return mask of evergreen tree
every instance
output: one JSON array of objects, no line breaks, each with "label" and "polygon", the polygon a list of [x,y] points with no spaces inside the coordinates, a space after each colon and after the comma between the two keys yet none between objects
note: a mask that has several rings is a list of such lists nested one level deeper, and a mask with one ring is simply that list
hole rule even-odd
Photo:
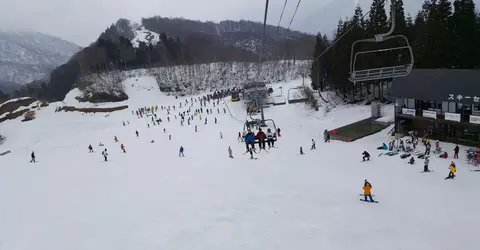
[{"label": "evergreen tree", "polygon": [[[322,36],[319,32],[316,37],[316,43],[313,55],[313,60],[311,71],[312,88],[315,90],[323,91],[325,87],[326,82],[328,73],[328,67],[329,63],[326,54],[321,55],[326,49],[328,45],[328,40],[326,40],[326,36]],[[318,56],[323,55],[320,57]]]},{"label": "evergreen tree", "polygon": [[452,17],[453,25],[453,29],[455,36],[455,53],[452,53],[455,55],[454,64],[455,68],[465,68],[469,69],[474,68],[475,64],[475,57],[471,54],[476,55],[478,48],[478,43],[474,43],[475,39],[476,20],[475,5],[473,0],[454,0],[454,9],[455,11]]},{"label": "evergreen tree", "polygon": [[387,16],[385,10],[385,1],[383,0],[373,0],[373,1],[370,8],[369,18],[366,29],[369,36],[372,37],[376,34],[378,34],[386,32],[388,28],[387,21]]}]

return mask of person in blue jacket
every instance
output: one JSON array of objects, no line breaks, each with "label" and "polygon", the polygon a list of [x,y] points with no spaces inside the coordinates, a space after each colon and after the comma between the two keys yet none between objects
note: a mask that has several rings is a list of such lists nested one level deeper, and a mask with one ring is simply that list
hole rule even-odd
[{"label": "person in blue jacket", "polygon": [[253,149],[256,147],[254,147],[255,141],[255,137],[254,133],[250,130],[247,130],[249,131],[245,134],[244,139],[245,137],[246,148],[248,152],[249,150],[249,146],[250,144]]},{"label": "person in blue jacket", "polygon": [[179,151],[179,155],[180,157],[184,157],[184,150],[183,146],[181,146]]}]

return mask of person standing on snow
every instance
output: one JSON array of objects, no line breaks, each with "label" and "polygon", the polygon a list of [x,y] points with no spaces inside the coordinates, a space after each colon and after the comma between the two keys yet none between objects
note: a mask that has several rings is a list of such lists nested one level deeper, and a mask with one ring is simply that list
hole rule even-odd
[{"label": "person standing on snow", "polygon": [[93,153],[94,152],[93,149],[92,145],[90,144],[88,148],[90,153]]},{"label": "person standing on snow", "polygon": [[371,192],[372,186],[366,179],[364,182],[363,191],[364,189],[364,200],[367,201],[368,201],[367,198],[369,198],[371,203],[375,201],[373,200]]},{"label": "person standing on snow", "polygon": [[197,125],[195,125],[195,132],[197,132]]},{"label": "person standing on snow", "polygon": [[35,160],[36,158],[34,151],[32,151],[31,155],[31,159],[30,163],[32,163],[33,161],[33,163],[37,161]]},{"label": "person standing on snow", "polygon": [[362,153],[363,157],[363,161],[369,161],[370,157],[370,154],[366,151],[365,151]]},{"label": "person standing on snow", "polygon": [[304,154],[303,149],[302,145],[301,147],[300,145],[300,154],[303,155]]},{"label": "person standing on snow", "polygon": [[137,130],[135,133],[138,138],[139,136],[139,132]]},{"label": "person standing on snow", "polygon": [[430,157],[426,156],[424,162],[424,171],[422,172],[430,172],[429,167],[428,169],[429,162],[429,158]]},{"label": "person standing on snow", "polygon": [[228,150],[229,158],[234,158],[233,155],[233,153],[231,148],[229,145]]},{"label": "person standing on snow", "polygon": [[215,116],[214,120],[214,123],[217,124],[217,118]]},{"label": "person standing on snow", "polygon": [[431,146],[430,142],[428,141],[425,146],[425,155],[429,155],[430,154],[430,150]]},{"label": "person standing on snow", "polygon": [[317,149],[316,148],[316,147],[314,139],[312,139],[312,143],[311,150]]},{"label": "person standing on snow", "polygon": [[277,136],[280,137],[281,137],[281,129],[279,128],[277,128]]},{"label": "person standing on snow", "polygon": [[454,159],[458,159],[459,147],[457,144],[454,149]]},{"label": "person standing on snow", "polygon": [[123,152],[126,153],[126,152],[125,148],[123,144],[122,143],[120,147]]},{"label": "person standing on snow", "polygon": [[179,150],[179,157],[184,157],[184,149],[182,145]]},{"label": "person standing on snow", "polygon": [[224,133],[220,132],[220,139],[223,139],[223,134]]},{"label": "person standing on snow", "polygon": [[107,158],[108,156],[107,149],[103,149],[105,150],[102,152],[102,154],[104,157],[105,163],[108,159]]},{"label": "person standing on snow", "polygon": [[169,138],[170,141],[172,137],[170,133]]},{"label": "person standing on snow", "polygon": [[118,142],[118,140],[117,136],[114,136],[114,141],[117,142]]}]

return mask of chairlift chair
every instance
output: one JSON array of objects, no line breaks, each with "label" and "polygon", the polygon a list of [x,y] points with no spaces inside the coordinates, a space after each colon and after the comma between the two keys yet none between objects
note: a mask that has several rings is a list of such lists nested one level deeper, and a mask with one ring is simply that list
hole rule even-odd
[{"label": "chairlift chair", "polygon": [[[387,33],[381,34],[377,34],[374,38],[362,39],[354,42],[351,49],[350,68],[350,75],[349,80],[354,83],[358,82],[367,81],[387,79],[402,77],[409,75],[414,65],[414,57],[412,48],[407,38],[403,35],[391,35],[395,29],[395,15],[394,0],[391,0],[391,28]],[[403,65],[397,65],[378,68],[357,70],[356,67],[357,57],[360,55],[377,53],[378,52],[393,51],[396,50],[408,50],[410,55],[410,62]],[[355,46],[359,43],[381,43],[392,39],[400,39],[405,41],[406,45],[384,49],[380,49],[367,51],[363,51],[355,53]]]}]

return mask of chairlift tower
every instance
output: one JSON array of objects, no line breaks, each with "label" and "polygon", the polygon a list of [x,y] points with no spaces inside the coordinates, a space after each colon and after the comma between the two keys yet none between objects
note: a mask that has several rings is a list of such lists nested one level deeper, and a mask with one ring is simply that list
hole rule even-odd
[{"label": "chairlift tower", "polygon": [[[354,42],[351,49],[350,72],[349,80],[354,83],[358,82],[367,81],[388,79],[406,76],[410,74],[414,64],[414,57],[412,49],[408,40],[404,35],[392,35],[395,29],[395,9],[394,0],[391,0],[391,25],[390,30],[386,33],[380,34],[376,34],[374,38],[362,39]],[[408,50],[410,55],[410,62],[403,65],[396,65],[379,68],[357,70],[355,67],[356,66],[357,56],[367,54],[371,54],[379,52],[402,50]],[[359,43],[380,43],[396,38],[404,41],[407,45],[384,49],[380,49],[367,51],[363,51],[355,53],[355,45]]]},{"label": "chairlift tower", "polygon": [[263,103],[260,99],[258,94],[259,88],[258,84],[261,79],[262,67],[263,58],[262,58],[265,42],[266,26],[267,16],[268,12],[269,0],[266,0],[265,10],[264,19],[264,23],[262,35],[262,41],[260,49],[259,59],[259,63],[257,76],[256,91],[256,99],[257,107],[260,108],[261,114],[261,126],[265,126],[265,119],[264,114]]}]

